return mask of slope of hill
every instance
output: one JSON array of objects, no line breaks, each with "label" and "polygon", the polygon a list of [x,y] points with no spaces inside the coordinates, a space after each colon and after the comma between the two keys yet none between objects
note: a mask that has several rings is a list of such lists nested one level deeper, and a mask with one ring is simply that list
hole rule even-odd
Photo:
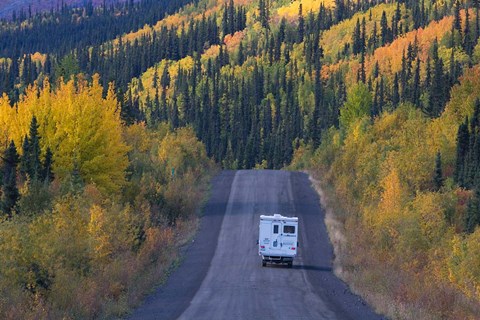
[{"label": "slope of hill", "polygon": [[[17,291],[8,298],[24,306],[27,300],[40,301],[37,311],[46,305],[63,315],[67,304],[59,300],[65,287],[57,287],[56,272],[65,277],[94,279],[93,272],[116,260],[117,252],[139,259],[149,233],[155,240],[163,230],[174,230],[177,212],[186,212],[175,191],[205,174],[194,169],[210,157],[227,169],[258,168],[278,169],[290,165],[315,170],[331,192],[331,198],[342,204],[338,216],[347,237],[339,256],[344,278],[385,314],[405,318],[471,318],[478,314],[480,302],[479,248],[480,188],[478,74],[480,59],[480,15],[477,1],[396,1],[340,0],[330,1],[208,0],[188,1],[145,1],[133,7],[118,7],[106,13],[79,10],[34,16],[21,22],[3,22],[0,26],[0,91],[4,94],[0,108],[0,151],[4,153],[3,167],[1,209],[5,216],[5,225],[32,230],[12,248],[7,243],[0,247],[0,257],[15,257],[7,263],[28,262],[14,274],[7,274],[11,286],[35,288],[24,294]],[[56,256],[40,244],[42,230],[53,233],[60,231],[64,196],[74,194],[78,183],[103,201],[79,203],[81,216],[74,249],[59,247],[58,252],[72,254],[75,264],[51,265],[47,259],[22,249],[37,245],[47,257]],[[136,230],[109,230],[104,223],[115,210],[111,196],[125,205],[125,222],[130,219],[128,208],[133,205],[146,215],[136,222]],[[47,174],[34,171],[41,158],[55,174],[52,187],[33,192],[31,181]],[[52,205],[44,209],[59,221],[59,226],[46,223],[28,203],[39,197]],[[96,146],[119,146],[115,149],[117,167],[97,166],[106,157]],[[8,147],[13,139],[22,159],[16,166],[14,147]],[[97,310],[85,301],[78,313]],[[128,239],[118,244],[111,236],[118,232]],[[88,251],[82,235],[97,244]],[[35,115],[40,129],[28,129]],[[110,294],[120,300],[113,280]],[[95,130],[102,123],[113,130]],[[41,140],[24,139],[40,133]],[[91,110],[97,117],[81,117]],[[9,240],[17,237],[6,228]],[[75,132],[75,123],[84,130]],[[108,189],[116,195],[103,194]]]},{"label": "slope of hill", "polygon": [[[11,18],[14,11],[18,16],[22,10],[24,12],[28,15],[30,11],[33,15],[38,12],[46,11],[59,8],[62,4],[69,6],[80,6],[85,4],[85,0],[40,0],[3,0],[0,4],[0,18]],[[121,2],[125,2],[127,0],[91,0],[90,2],[95,6],[103,5],[104,3],[108,5]]]}]

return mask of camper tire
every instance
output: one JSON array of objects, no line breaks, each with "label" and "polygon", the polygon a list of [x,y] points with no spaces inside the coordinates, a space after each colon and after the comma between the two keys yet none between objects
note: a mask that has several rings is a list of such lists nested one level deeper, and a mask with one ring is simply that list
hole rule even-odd
[{"label": "camper tire", "polygon": [[293,262],[291,261],[289,262],[288,263],[288,268],[292,268],[293,266]]},{"label": "camper tire", "polygon": [[266,267],[266,262],[264,261],[262,261],[262,267]]}]

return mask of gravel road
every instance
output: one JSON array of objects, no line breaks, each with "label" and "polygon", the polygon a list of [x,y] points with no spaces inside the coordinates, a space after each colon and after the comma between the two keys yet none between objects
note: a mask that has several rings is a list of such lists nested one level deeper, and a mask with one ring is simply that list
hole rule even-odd
[{"label": "gravel road", "polygon": [[[179,268],[175,270],[166,283],[153,294],[132,315],[130,319],[382,319],[359,297],[351,293],[347,286],[332,273],[333,250],[329,240],[324,222],[324,213],[319,204],[318,196],[312,188],[307,175],[303,173],[282,171],[224,171],[213,180],[211,196],[203,211],[200,229],[195,239],[185,250],[184,258]],[[272,266],[262,267],[257,247],[259,215],[275,213],[299,217],[299,254],[292,269],[282,266]]]}]

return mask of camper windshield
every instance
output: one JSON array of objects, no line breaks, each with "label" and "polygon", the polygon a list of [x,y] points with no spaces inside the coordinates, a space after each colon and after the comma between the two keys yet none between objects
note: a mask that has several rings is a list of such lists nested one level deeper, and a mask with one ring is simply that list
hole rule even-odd
[{"label": "camper windshield", "polygon": [[284,226],[283,231],[283,233],[288,234],[294,234],[295,232],[295,226]]}]

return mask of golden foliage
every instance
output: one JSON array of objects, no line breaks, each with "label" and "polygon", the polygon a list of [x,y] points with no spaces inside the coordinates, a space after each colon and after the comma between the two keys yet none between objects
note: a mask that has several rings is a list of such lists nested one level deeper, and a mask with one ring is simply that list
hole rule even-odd
[{"label": "golden foliage", "polygon": [[238,31],[233,34],[234,35],[229,34],[225,36],[224,41],[224,42],[226,45],[228,51],[231,52],[235,51],[238,47],[245,35],[243,31]]},{"label": "golden foliage", "polygon": [[[373,124],[360,119],[353,122],[342,143],[337,142],[343,132],[335,130],[327,135],[316,154],[314,161],[334,188],[337,197],[342,200],[342,207],[350,213],[345,224],[348,232],[355,233],[357,237],[362,237],[370,257],[376,256],[374,264],[371,260],[366,268],[376,264],[406,273],[401,279],[407,283],[428,282],[428,287],[419,289],[401,289],[402,301],[417,300],[433,293],[439,299],[446,299],[438,316],[462,309],[460,305],[452,304],[453,297],[463,294],[476,303],[480,300],[480,274],[477,267],[480,259],[479,228],[471,235],[460,234],[463,230],[463,219],[471,192],[456,188],[451,180],[455,158],[457,126],[473,113],[473,104],[480,91],[480,70],[477,66],[466,71],[458,84],[452,89],[451,98],[444,113],[438,119],[428,119],[420,111],[409,105],[402,105],[392,112],[385,112],[374,120]],[[436,192],[432,191],[435,154],[441,151],[444,173],[447,180],[444,188]],[[369,275],[379,271],[390,286],[399,280],[380,270],[368,271],[364,274]],[[465,319],[470,311],[465,311]],[[400,299],[394,295],[392,299]]]},{"label": "golden foliage", "polygon": [[203,145],[196,137],[192,129],[190,128],[179,128],[174,133],[170,133],[161,141],[159,149],[159,159],[164,165],[167,171],[174,169],[176,174],[183,174],[189,171],[198,171],[203,169],[196,166],[197,161],[206,162],[207,157],[206,155],[206,151]]},{"label": "golden foliage", "polygon": [[382,74],[392,76],[401,69],[402,52],[406,52],[409,44],[414,44],[416,37],[419,50],[419,57],[422,62],[426,61],[432,44],[435,39],[441,40],[450,29],[453,21],[453,16],[448,16],[439,21],[432,21],[427,27],[418,29],[410,32],[405,35],[398,38],[388,45],[377,49],[372,56],[368,56],[366,60],[366,74],[370,74],[376,62],[378,62],[379,68]]},{"label": "golden foliage", "polygon": [[[0,290],[3,294],[0,304],[0,318],[28,317],[37,318],[116,318],[123,316],[128,307],[138,303],[141,296],[164,276],[176,256],[176,249],[190,233],[195,224],[194,212],[203,198],[206,176],[212,165],[211,161],[206,157],[205,147],[196,138],[191,129],[181,129],[167,135],[169,125],[160,125],[156,131],[149,131],[142,122],[124,129],[123,138],[129,145],[131,176],[122,193],[114,196],[101,194],[93,184],[89,184],[78,193],[63,196],[55,193],[53,208],[39,215],[27,219],[16,215],[12,220],[0,222]],[[179,168],[172,180],[169,169],[171,162]],[[79,89],[72,87],[71,97],[78,97]],[[51,94],[50,99],[61,95],[57,92]],[[88,102],[88,98],[80,97],[82,103]],[[147,277],[139,276],[147,272]]]},{"label": "golden foliage", "polygon": [[[61,179],[66,178],[73,170],[77,166],[85,182],[95,184],[104,192],[117,192],[124,183],[125,170],[128,164],[127,154],[128,148],[122,138],[122,127],[118,104],[113,92],[113,88],[109,88],[107,98],[103,98],[98,76],[94,76],[92,84],[88,85],[86,81],[79,77],[76,85],[73,79],[65,84],[60,82],[57,90],[52,92],[47,80],[41,90],[34,85],[28,89],[23,99],[12,108],[6,96],[0,99],[0,117],[2,148],[12,138],[17,146],[21,146],[23,139],[28,133],[30,122],[33,115],[37,117],[39,125],[39,133],[42,138],[40,142],[43,153],[48,147],[52,150],[54,157],[54,172]],[[39,90],[41,95],[36,95]]]},{"label": "golden foliage", "polygon": [[208,59],[217,57],[219,53],[220,49],[220,46],[218,45],[211,45],[202,55],[202,61],[208,60]]},{"label": "golden foliage", "polygon": [[300,4],[302,4],[302,9],[304,16],[311,11],[315,13],[318,12],[322,3],[328,8],[334,7],[334,0],[295,0],[290,2],[288,5],[280,7],[276,10],[276,14],[277,14],[279,18],[285,18],[288,20],[297,20],[299,11]]},{"label": "golden foliage", "polygon": [[[377,22],[377,29],[380,33],[380,22],[383,10],[386,14],[389,22],[395,13],[396,5],[391,3],[392,4],[383,4],[376,6],[371,9],[372,16],[372,20],[369,19],[370,11],[363,13],[356,13],[353,17],[333,26],[328,30],[323,33],[321,38],[320,43],[324,51],[325,59],[326,63],[333,63],[336,61],[338,53],[344,48],[345,44],[352,42],[352,35],[358,18],[361,21],[364,17],[366,20],[366,31],[368,36],[370,36],[373,30],[375,21]],[[402,4],[402,12],[405,13],[405,8]]]},{"label": "golden foliage", "polygon": [[32,61],[39,63],[44,64],[46,60],[46,54],[42,54],[38,52],[35,52],[31,57]]}]

